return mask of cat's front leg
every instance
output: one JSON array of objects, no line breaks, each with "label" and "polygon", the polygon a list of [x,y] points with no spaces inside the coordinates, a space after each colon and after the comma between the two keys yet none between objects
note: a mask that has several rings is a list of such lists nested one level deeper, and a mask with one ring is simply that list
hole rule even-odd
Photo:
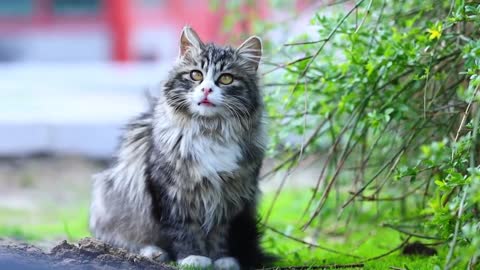
[{"label": "cat's front leg", "polygon": [[214,261],[213,266],[215,270],[240,270],[241,268],[238,261],[233,257],[229,256],[227,237],[228,237],[228,225],[224,224],[215,227],[208,236],[208,239],[210,247],[210,256]]},{"label": "cat's front leg", "polygon": [[167,230],[169,237],[172,241],[171,247],[180,268],[208,268],[212,266],[212,260],[208,257],[206,237],[198,224],[170,224]]}]

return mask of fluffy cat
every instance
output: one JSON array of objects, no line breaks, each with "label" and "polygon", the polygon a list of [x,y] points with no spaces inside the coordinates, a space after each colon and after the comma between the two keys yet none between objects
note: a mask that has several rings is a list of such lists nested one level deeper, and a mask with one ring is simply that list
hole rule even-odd
[{"label": "fluffy cat", "polygon": [[185,27],[182,32],[180,43],[180,55],[152,108],[127,125],[115,162],[109,169],[97,175],[94,180],[90,219],[90,228],[94,236],[104,241],[159,260],[176,260],[180,266],[209,267],[216,269],[251,269],[262,264],[267,258],[260,248],[257,221],[258,176],[264,154],[263,102],[258,83],[257,71],[262,51],[261,40],[253,35],[236,49],[203,43],[191,28]]}]

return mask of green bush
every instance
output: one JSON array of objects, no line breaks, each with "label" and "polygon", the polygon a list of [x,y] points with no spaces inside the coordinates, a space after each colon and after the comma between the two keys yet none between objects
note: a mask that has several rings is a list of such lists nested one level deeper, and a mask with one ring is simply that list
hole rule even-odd
[{"label": "green bush", "polygon": [[[480,113],[478,105],[480,81],[480,5],[472,1],[372,1],[352,3],[339,17],[325,17],[318,14],[310,21],[320,37],[315,38],[307,34],[296,38],[280,50],[290,56],[292,60],[276,67],[281,67],[282,82],[271,84],[266,95],[271,124],[272,154],[285,160],[281,165],[296,163],[301,156],[314,153],[325,155],[325,164],[304,216],[304,226],[309,226],[318,218],[334,185],[351,185],[351,195],[338,209],[342,211],[352,206],[354,201],[395,201],[408,206],[409,211],[400,213],[396,218],[398,226],[410,226],[411,230],[446,242],[449,246],[445,269],[460,264],[477,265],[480,254],[480,178],[478,128]],[[291,134],[298,134],[302,139],[300,144],[285,144]],[[412,225],[407,216],[420,215]],[[463,247],[461,253],[455,251],[458,246]]]},{"label": "green bush", "polygon": [[[311,21],[312,32],[295,37],[279,48],[272,46],[266,55],[265,82],[271,142],[269,155],[281,161],[274,170],[293,167],[306,156],[313,154],[323,156],[323,167],[303,212],[298,215],[304,230],[319,224],[327,200],[343,199],[335,210],[342,219],[361,218],[360,212],[355,210],[362,207],[362,202],[375,202],[379,210],[384,203],[396,202],[399,210],[388,217],[389,226],[417,238],[434,239],[445,245],[448,250],[443,267],[447,269],[460,266],[478,267],[480,252],[480,152],[479,131],[480,109],[478,105],[480,85],[480,5],[478,1],[446,0],[361,0],[341,1],[333,6],[318,5],[318,11]],[[282,28],[280,24],[254,22],[257,32],[270,28]],[[230,6],[237,10],[240,5],[256,5],[251,1],[231,1]],[[230,27],[238,20],[244,20],[242,13],[227,17]],[[289,1],[271,1],[272,5],[278,8]],[[326,8],[336,11],[334,16],[324,16]]]}]

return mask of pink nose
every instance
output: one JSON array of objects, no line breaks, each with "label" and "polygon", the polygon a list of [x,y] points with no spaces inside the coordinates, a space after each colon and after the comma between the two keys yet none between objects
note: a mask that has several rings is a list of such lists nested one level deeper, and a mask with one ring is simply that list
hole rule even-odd
[{"label": "pink nose", "polygon": [[205,96],[207,96],[211,93],[213,92],[212,88],[203,88],[202,91],[203,92]]}]

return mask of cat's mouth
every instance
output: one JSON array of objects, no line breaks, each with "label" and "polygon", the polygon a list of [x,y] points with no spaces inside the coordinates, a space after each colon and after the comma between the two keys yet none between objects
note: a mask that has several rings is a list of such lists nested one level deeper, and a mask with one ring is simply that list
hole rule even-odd
[{"label": "cat's mouth", "polygon": [[215,107],[215,104],[214,104],[207,99],[203,99],[202,101],[198,103],[199,106],[204,105],[204,106]]}]

